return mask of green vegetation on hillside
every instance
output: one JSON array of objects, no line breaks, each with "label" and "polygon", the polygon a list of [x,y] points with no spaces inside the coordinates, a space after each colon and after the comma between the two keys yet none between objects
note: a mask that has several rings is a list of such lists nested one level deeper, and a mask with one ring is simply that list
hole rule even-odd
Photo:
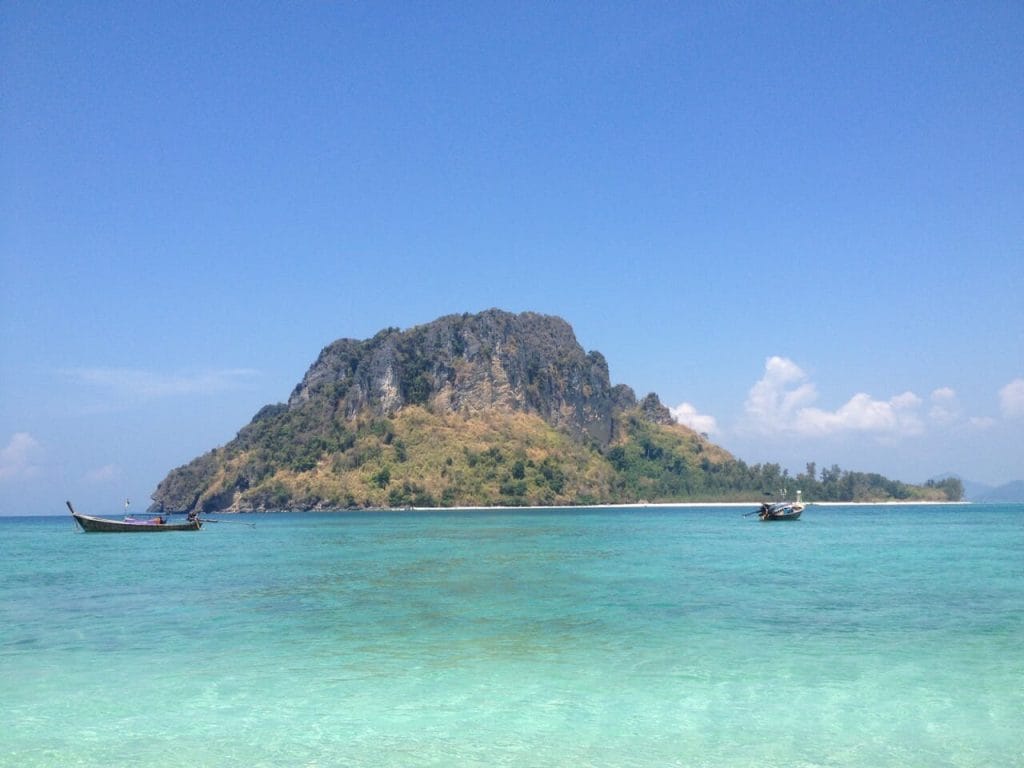
[{"label": "green vegetation on hillside", "polygon": [[366,415],[347,422],[326,411],[322,399],[295,408],[267,407],[229,444],[172,473],[161,487],[169,508],[216,510],[320,509],[479,506],[539,506],[678,501],[753,501],[784,489],[800,489],[808,501],[941,500],[960,497],[948,482],[922,487],[891,481],[879,475],[845,472],[834,466],[818,475],[810,464],[807,473],[792,477],[777,464],[745,464],[686,427],[651,423],[637,407],[623,414],[620,438],[604,449],[591,442],[575,440],[535,415],[523,413],[436,414],[421,406],[409,406],[391,417]]}]

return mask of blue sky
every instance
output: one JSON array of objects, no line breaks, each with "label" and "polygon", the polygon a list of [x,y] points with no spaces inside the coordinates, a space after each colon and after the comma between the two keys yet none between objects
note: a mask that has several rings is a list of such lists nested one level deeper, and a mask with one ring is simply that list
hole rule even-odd
[{"label": "blue sky", "polygon": [[53,3],[12,1],[0,8],[0,514],[60,513],[65,497],[94,512],[115,510],[128,496],[140,507],[167,471],[228,440],[265,404],[283,401],[327,342],[494,307],[562,315],[583,346],[606,354],[613,381],[656,394],[677,413],[748,462],[777,461],[797,473],[810,460],[917,482],[948,471],[992,485],[1024,477],[1024,7],[1019,3],[271,3]]}]

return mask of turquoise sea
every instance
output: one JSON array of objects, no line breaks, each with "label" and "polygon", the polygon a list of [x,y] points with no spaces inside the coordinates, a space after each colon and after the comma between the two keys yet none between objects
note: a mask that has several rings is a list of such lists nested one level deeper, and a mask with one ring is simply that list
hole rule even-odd
[{"label": "turquoise sea", "polygon": [[1024,505],[950,506],[810,507],[799,522],[761,524],[738,508],[657,508],[259,515],[230,517],[199,532],[142,536],[78,533],[69,517],[0,518],[0,766],[512,766],[863,767],[1024,766]]}]

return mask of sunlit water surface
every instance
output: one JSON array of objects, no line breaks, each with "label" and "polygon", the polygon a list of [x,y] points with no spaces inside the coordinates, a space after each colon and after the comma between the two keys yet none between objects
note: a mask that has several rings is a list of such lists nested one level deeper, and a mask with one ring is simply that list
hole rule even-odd
[{"label": "sunlit water surface", "polygon": [[811,507],[799,522],[764,524],[734,508],[709,508],[270,515],[233,517],[195,533],[132,536],[77,533],[69,518],[0,518],[0,766],[35,766],[787,766],[883,767],[1011,766],[1024,764],[1024,505]]}]

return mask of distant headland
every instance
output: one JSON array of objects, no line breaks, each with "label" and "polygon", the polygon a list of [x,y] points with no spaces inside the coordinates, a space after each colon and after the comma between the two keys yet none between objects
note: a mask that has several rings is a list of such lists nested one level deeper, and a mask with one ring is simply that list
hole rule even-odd
[{"label": "distant headland", "polygon": [[964,490],[955,477],[913,486],[872,473],[846,472],[835,466],[818,472],[814,464],[795,477],[776,464],[746,464],[704,436],[676,422],[655,393],[638,399],[631,386],[611,384],[606,360],[599,351],[584,352],[565,319],[528,312],[516,314],[494,309],[476,314],[451,315],[404,331],[390,327],[365,340],[341,339],[325,347],[285,403],[266,406],[227,443],[170,472],[154,491],[152,510],[205,512],[424,507],[548,506],[700,502],[747,502],[780,487],[800,488],[808,501],[958,501]]}]

